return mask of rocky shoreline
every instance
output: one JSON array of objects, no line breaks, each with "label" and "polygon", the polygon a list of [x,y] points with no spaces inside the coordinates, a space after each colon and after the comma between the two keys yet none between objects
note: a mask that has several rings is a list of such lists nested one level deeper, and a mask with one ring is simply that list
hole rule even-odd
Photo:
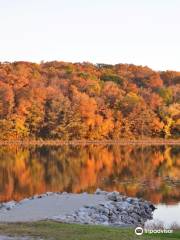
[{"label": "rocky shoreline", "polygon": [[[118,226],[143,226],[147,220],[152,219],[152,214],[155,209],[154,205],[150,202],[142,199],[130,197],[125,196],[116,191],[112,192],[108,192],[97,189],[94,194],[90,194],[84,193],[80,194],[56,193],[48,192],[44,194],[34,196],[30,198],[24,199],[19,202],[12,201],[5,203],[0,203],[0,221],[6,221],[6,215],[11,216],[15,210],[17,216],[18,209],[21,210],[21,208],[28,210],[28,204],[31,204],[31,209],[34,203],[38,203],[40,207],[42,202],[48,200],[49,205],[45,204],[46,208],[48,206],[52,207],[53,204],[52,199],[55,203],[62,202],[60,207],[68,209],[68,203],[72,210],[70,211],[64,211],[60,210],[58,211],[59,207],[56,205],[57,211],[57,215],[53,214],[48,216],[43,215],[38,218],[33,220],[52,220],[61,222],[66,223],[89,224],[97,225]],[[79,201],[84,198],[90,201],[82,201],[82,204],[77,205],[77,201]],[[48,209],[44,209],[44,211],[48,211]],[[4,217],[1,218],[2,214]],[[28,219],[31,221],[31,218]]]},{"label": "rocky shoreline", "polygon": [[107,192],[97,189],[95,193],[99,195],[101,194],[106,196],[106,201],[99,204],[95,206],[85,206],[79,209],[72,214],[63,216],[57,216],[53,218],[54,220],[69,223],[92,224],[99,225],[122,226],[128,226],[132,225],[139,226],[139,225],[143,226],[146,221],[152,219],[152,214],[155,209],[154,205],[151,203],[142,199],[135,198],[129,197],[124,196],[117,192]]}]

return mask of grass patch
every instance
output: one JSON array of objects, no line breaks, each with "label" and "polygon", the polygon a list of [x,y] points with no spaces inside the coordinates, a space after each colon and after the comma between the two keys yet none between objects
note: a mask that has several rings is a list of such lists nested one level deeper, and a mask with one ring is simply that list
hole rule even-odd
[{"label": "grass patch", "polygon": [[82,225],[70,224],[64,224],[56,222],[46,221],[42,221],[34,223],[24,223],[4,224],[0,224],[0,235],[16,236],[30,236],[36,239],[36,237],[40,237],[44,239],[55,240],[128,240],[145,239],[149,240],[154,239],[158,240],[165,239],[167,240],[180,239],[180,230],[176,230],[173,234],[145,234],[141,236],[136,236],[133,228],[121,228],[97,226]]}]

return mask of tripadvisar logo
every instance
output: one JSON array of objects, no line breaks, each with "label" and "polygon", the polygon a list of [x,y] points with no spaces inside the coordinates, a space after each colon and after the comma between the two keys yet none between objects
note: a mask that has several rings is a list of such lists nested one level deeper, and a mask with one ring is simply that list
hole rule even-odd
[{"label": "tripadvisar logo", "polygon": [[144,232],[142,227],[136,227],[135,230],[135,234],[138,235],[142,235],[143,233]]},{"label": "tripadvisar logo", "polygon": [[138,235],[142,235],[143,233],[152,234],[166,233],[167,234],[173,233],[173,230],[171,229],[144,229],[141,227],[136,227],[135,230],[135,234]]}]

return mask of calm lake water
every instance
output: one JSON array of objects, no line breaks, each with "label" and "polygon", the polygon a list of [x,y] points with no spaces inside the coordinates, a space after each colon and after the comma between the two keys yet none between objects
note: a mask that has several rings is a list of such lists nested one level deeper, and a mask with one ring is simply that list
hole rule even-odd
[{"label": "calm lake water", "polygon": [[98,187],[109,191],[116,190],[130,196],[142,197],[151,201],[158,206],[158,210],[154,213],[156,218],[170,219],[170,215],[173,221],[179,221],[180,211],[180,146],[145,146],[118,146],[120,145],[104,146],[91,145],[89,146],[70,146],[48,147],[44,146],[40,147],[33,147],[1,146],[0,149],[0,202],[8,201],[13,199],[18,200],[49,191],[54,191],[81,192],[94,192]]}]

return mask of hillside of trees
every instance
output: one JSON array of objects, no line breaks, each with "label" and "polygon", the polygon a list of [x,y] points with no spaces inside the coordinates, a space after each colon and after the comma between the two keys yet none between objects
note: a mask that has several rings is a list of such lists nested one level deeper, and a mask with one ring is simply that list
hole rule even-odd
[{"label": "hillside of trees", "polygon": [[124,64],[111,65],[101,64],[94,65],[89,63],[68,63],[55,61],[53,62],[43,62],[40,64],[26,62],[0,63],[0,140],[48,139],[59,139],[64,140],[87,139],[96,140],[129,138],[127,139],[150,138],[180,138],[180,72],[168,71],[156,72],[147,67]]}]

